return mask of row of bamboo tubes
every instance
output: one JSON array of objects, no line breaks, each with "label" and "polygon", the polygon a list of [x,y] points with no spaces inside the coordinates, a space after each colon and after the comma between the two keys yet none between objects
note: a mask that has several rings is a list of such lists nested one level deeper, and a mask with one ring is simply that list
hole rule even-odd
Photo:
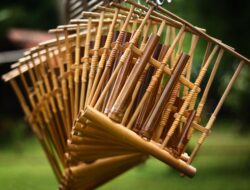
[{"label": "row of bamboo tubes", "polygon": [[[96,12],[82,12],[82,18],[71,20],[69,24],[60,26],[48,32],[55,34],[55,39],[42,43],[26,52],[24,57],[12,66],[12,70],[3,76],[3,80],[10,83],[19,101],[27,120],[42,146],[56,176],[61,189],[92,189],[99,186],[131,168],[145,161],[149,154],[174,168],[184,175],[191,177],[195,175],[196,169],[191,165],[197,153],[208,135],[223,104],[245,63],[249,63],[248,59],[239,54],[232,48],[205,33],[204,29],[195,26],[151,2],[147,2],[147,6],[138,4],[131,0],[126,0],[121,5],[113,2],[106,6],[100,6]],[[229,53],[235,56],[240,62],[221,98],[207,122],[202,120],[210,90],[225,53]],[[194,132],[200,132],[201,136],[191,153],[185,152]]]}]

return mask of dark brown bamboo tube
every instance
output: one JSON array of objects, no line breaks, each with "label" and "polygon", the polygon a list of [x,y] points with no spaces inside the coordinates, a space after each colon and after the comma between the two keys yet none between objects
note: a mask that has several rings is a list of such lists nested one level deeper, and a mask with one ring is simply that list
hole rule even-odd
[{"label": "dark brown bamboo tube", "polygon": [[[121,89],[125,81],[122,80],[126,80],[121,76],[127,76],[130,71],[132,70],[131,61],[132,63],[131,56],[130,57],[120,71],[116,80],[107,94],[105,100],[103,104],[103,113],[107,114],[108,113],[110,112],[111,108]],[[112,72],[109,72],[108,77],[107,75],[105,83],[106,85],[108,81],[116,67],[122,55],[122,52],[120,52],[117,57],[113,65],[112,66]],[[125,33],[125,36],[123,41],[121,45],[125,45],[126,42],[128,42],[132,35],[131,33]]]},{"label": "dark brown bamboo tube", "polygon": [[[147,117],[150,112],[150,111],[154,105],[155,101],[155,98],[157,93],[157,89],[156,87],[150,95],[148,99],[143,106],[143,107],[139,115],[138,116],[137,120],[134,126],[133,127],[133,131],[138,132],[141,130],[143,124]],[[162,61],[164,56],[168,50],[168,46],[164,45],[162,47],[159,55],[155,55],[155,57],[153,57],[157,59],[159,56],[159,61]],[[143,96],[141,96],[141,97],[138,102],[139,102]],[[148,87],[149,83],[148,85],[145,87]],[[150,80],[152,77],[151,75]],[[136,104],[138,105],[140,103]],[[149,82],[150,84],[150,81]],[[146,89],[145,90],[146,92]]]},{"label": "dark brown bamboo tube", "polygon": [[[110,53],[110,55],[106,63],[102,76],[100,80],[104,82],[109,74],[112,67],[114,63],[116,57],[119,51],[119,46],[122,45],[123,42],[125,37],[126,37],[126,30],[133,13],[135,7],[131,6],[130,10],[122,27],[115,43],[115,45],[112,49]],[[97,87],[96,91],[90,104],[90,105],[94,106],[92,105],[99,104],[95,106],[98,108],[96,109],[100,109],[100,107],[104,100],[105,96],[109,89],[107,88],[112,84],[108,84],[112,82],[113,81],[108,82],[103,90],[102,94],[97,103],[97,100],[100,95],[101,90],[102,86],[102,82],[99,83]]]},{"label": "dark brown bamboo tube", "polygon": [[103,114],[88,106],[85,110],[84,117],[86,117],[96,123],[98,128],[99,129],[103,130],[115,136],[120,139],[120,140],[130,144],[139,150],[146,153],[150,154],[155,157],[169,165],[184,173],[188,176],[190,177],[194,176],[196,172],[195,168],[191,166],[186,164],[186,163],[179,159],[177,159],[172,156],[167,152],[161,149],[157,146],[151,143],[144,140],[137,135],[132,131],[126,128],[119,124],[117,124],[113,122]]},{"label": "dark brown bamboo tube", "polygon": [[195,83],[195,87],[191,90],[184,102],[179,112],[178,111],[178,116],[175,120],[168,132],[166,137],[165,138],[163,142],[162,147],[165,147],[168,142],[175,131],[181,120],[181,118],[184,113],[188,107],[194,95],[196,94],[197,90],[197,89],[200,85],[202,81],[203,80],[209,66],[214,56],[218,49],[218,45],[214,47],[213,50],[210,55],[204,66],[202,67],[200,72],[197,78],[196,79]]},{"label": "dark brown bamboo tube", "polygon": [[189,59],[189,57],[188,55],[183,53],[177,62],[176,67],[175,67],[171,76],[168,81],[166,86],[159,100],[152,110],[144,125],[140,134],[147,138],[151,138],[152,135],[154,130],[159,122],[160,117],[163,110],[169,99],[174,88],[177,83],[179,78],[185,67]]},{"label": "dark brown bamboo tube", "polygon": [[154,8],[153,6],[151,7],[150,7],[146,15],[141,23],[139,27],[136,31],[129,43],[128,47],[125,50],[115,70],[112,75],[112,76],[109,81],[105,87],[105,88],[102,93],[95,106],[95,108],[99,109],[101,106],[107,93],[115,79],[116,78],[119,71],[126,61],[129,55],[132,51],[132,47],[139,41],[139,38],[146,23],[147,22],[150,15]]},{"label": "dark brown bamboo tube", "polygon": [[[104,112],[105,114],[109,114],[114,103],[123,87],[126,81],[126,80],[130,73],[133,68],[133,64],[132,62],[134,55],[131,51],[125,63],[122,67],[113,85],[113,88],[109,91],[111,91],[110,96],[108,100],[107,105],[105,105],[105,109]],[[149,21],[147,25],[145,26],[143,34],[144,35],[143,38],[142,42],[140,46],[141,49],[144,49],[148,36],[148,34],[150,27],[151,22]],[[131,34],[132,33],[131,39],[132,39],[134,34],[135,34],[137,22],[135,20],[133,23]],[[119,59],[116,61],[119,62]],[[134,44],[137,45],[139,44]]]},{"label": "dark brown bamboo tube", "polygon": [[145,102],[148,98],[152,91],[155,87],[155,86],[162,77],[163,72],[164,74],[164,69],[171,55],[172,54],[175,47],[185,29],[185,26],[182,26],[184,27],[180,30],[173,43],[172,43],[162,61],[163,62],[159,62],[160,64],[151,80],[149,85],[144,95],[136,109],[129,122],[127,126],[130,130],[132,127],[132,126],[134,123]]},{"label": "dark brown bamboo tube", "polygon": [[189,115],[189,117],[188,117],[183,131],[180,139],[177,146],[176,150],[176,154],[179,156],[181,156],[183,153],[189,140],[188,139],[188,135],[191,127],[196,115],[196,111],[194,109]]},{"label": "dark brown bamboo tube", "polygon": [[122,118],[129,101],[130,95],[134,88],[140,76],[149,60],[149,59],[153,53],[156,46],[160,39],[158,35],[156,35],[152,34],[149,39],[144,51],[144,53],[140,59],[138,60],[130,74],[125,84],[112,108],[110,114],[109,112],[109,117],[114,120],[118,122],[120,122]]}]

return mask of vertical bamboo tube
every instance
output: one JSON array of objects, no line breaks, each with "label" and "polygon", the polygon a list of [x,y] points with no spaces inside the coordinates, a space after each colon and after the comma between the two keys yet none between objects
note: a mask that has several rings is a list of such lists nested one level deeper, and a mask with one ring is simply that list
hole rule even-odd
[{"label": "vertical bamboo tube", "polygon": [[[159,88],[154,88],[150,95],[149,94],[148,100],[143,106],[143,107],[140,112],[140,114],[139,114],[135,124],[133,127],[133,131],[138,132],[140,131],[144,123],[144,122],[148,116],[151,110],[158,98],[157,96],[158,92],[157,90],[160,88],[161,84],[159,84],[163,81],[160,81],[159,83],[154,86],[159,86]],[[163,59],[165,55],[168,50],[169,49],[167,45],[162,45],[161,51],[159,57],[159,59],[160,63]],[[154,72],[151,77],[150,79],[151,79],[155,72]],[[166,44],[166,42],[164,43]],[[149,82],[150,84],[150,81]]]},{"label": "vertical bamboo tube", "polygon": [[130,121],[127,126],[130,130],[131,129],[135,121],[135,120],[140,112],[142,107],[154,88],[154,87],[158,82],[158,81],[161,77],[163,73],[165,67],[176,45],[185,29],[185,26],[183,26],[176,37],[174,41],[168,50],[166,54],[163,59],[159,68],[156,72],[152,78],[152,79],[142,99],[137,107],[137,108],[134,113],[130,120]]},{"label": "vertical bamboo tube", "polygon": [[[46,109],[42,112],[44,116],[47,127],[49,129],[52,136],[55,144],[57,148],[56,149],[62,163],[65,165],[64,158],[64,150],[63,143],[62,141],[60,145],[59,142],[63,139],[59,137],[57,132],[56,131],[56,130],[59,131],[61,126],[58,120],[57,110],[56,107],[54,99],[52,95],[51,87],[50,84],[48,76],[43,65],[44,64],[40,64],[40,72],[45,83],[45,87],[47,92],[47,95],[44,90],[42,95],[45,97],[46,94],[48,97],[48,101],[49,102],[45,101],[45,107]],[[40,50],[37,51],[40,62],[43,63],[40,52]],[[52,114],[49,105],[50,103],[52,110]],[[54,122],[54,118],[55,119],[56,122]],[[54,117],[52,115],[53,112]],[[47,115],[48,113],[48,117]]]},{"label": "vertical bamboo tube", "polygon": [[99,51],[101,40],[102,31],[104,16],[104,11],[102,11],[100,17],[98,26],[96,35],[94,49],[94,53],[92,57],[91,62],[89,74],[87,90],[87,94],[85,104],[85,106],[89,104],[90,99],[89,95],[90,95],[94,80],[99,57]]},{"label": "vertical bamboo tube", "polygon": [[195,120],[196,112],[194,109],[189,115],[189,117],[188,117],[185,125],[180,139],[178,143],[176,148],[176,152],[177,156],[181,156],[182,155],[189,140],[188,138],[189,132],[191,128],[193,121]]},{"label": "vertical bamboo tube", "polygon": [[[233,86],[241,71],[245,62],[243,61],[241,61],[236,70],[234,74],[224,92],[212,115],[211,116],[205,128],[206,128],[207,131],[211,130],[212,127],[221,108],[223,104],[230,92]],[[208,134],[203,132],[197,144],[193,150],[188,161],[188,163],[192,163],[192,162],[194,159],[201,146],[204,142]]]},{"label": "vertical bamboo tube", "polygon": [[133,91],[140,76],[148,62],[155,49],[156,46],[159,41],[162,32],[164,27],[165,27],[165,22],[163,21],[161,25],[157,34],[157,35],[152,34],[145,47],[144,52],[141,58],[139,58],[127,80],[116,101],[113,106],[109,115],[110,118],[118,122],[120,122],[122,119],[127,106],[128,105],[131,92]]},{"label": "vertical bamboo tube", "polygon": [[90,48],[91,34],[92,22],[92,18],[90,17],[88,17],[87,32],[85,41],[84,52],[84,57],[82,59],[83,64],[82,66],[81,83],[81,90],[80,103],[80,107],[79,105],[80,110],[84,108],[85,103],[86,99],[87,79],[87,76],[90,59],[89,61],[90,56],[89,53]]},{"label": "vertical bamboo tube", "polygon": [[[109,73],[117,55],[119,48],[119,47],[122,43],[125,36],[125,33],[130,20],[134,11],[134,6],[131,6],[128,14],[124,23],[124,24],[121,29],[118,37],[115,43],[115,45],[112,49],[110,53],[110,55],[106,63],[103,74],[100,80],[104,82],[107,77],[107,76]],[[115,79],[116,76],[114,76],[115,71],[119,72],[117,71],[119,70],[115,69],[110,79],[103,90],[98,100],[98,96],[99,96],[101,89],[101,84],[99,83],[91,103],[90,105],[95,105],[95,108],[99,110],[104,100],[106,95],[112,84]]]},{"label": "vertical bamboo tube", "polygon": [[71,72],[72,60],[71,47],[69,39],[68,34],[67,28],[64,28],[65,48],[66,48],[65,53],[66,57],[65,57],[67,65],[67,71],[68,87],[69,91],[70,107],[71,122],[73,121],[74,115],[74,93],[73,89],[74,89],[73,77]]},{"label": "vertical bamboo tube", "polygon": [[221,49],[218,56],[212,71],[206,86],[201,99],[199,104],[197,108],[197,117],[200,117],[203,110],[203,108],[207,99],[208,94],[213,82],[218,69],[220,63],[224,53],[224,51],[225,50]]},{"label": "vertical bamboo tube", "polygon": [[106,40],[104,48],[103,47],[104,52],[103,52],[98,65],[98,69],[93,84],[90,95],[89,96],[89,100],[91,101],[93,97],[97,87],[98,83],[101,82],[100,80],[103,69],[104,66],[108,55],[108,53],[110,49],[111,44],[114,33],[115,25],[116,25],[119,12],[119,9],[115,8],[115,11],[114,16],[112,20],[112,22],[109,28],[109,30],[107,36],[107,40]]},{"label": "vertical bamboo tube", "polygon": [[[66,132],[63,130],[66,129],[65,117],[63,105],[62,101],[62,97],[60,92],[58,92],[59,88],[58,80],[55,72],[53,67],[54,67],[51,62],[51,58],[49,54],[49,51],[48,46],[45,46],[45,52],[47,60],[47,64],[49,65],[50,74],[51,74],[53,90],[52,92],[56,93],[56,95],[55,95],[59,111],[60,111],[60,115],[59,115],[56,117],[55,118],[58,124],[59,124],[57,128],[58,128],[58,131],[65,151],[66,145],[66,135],[65,137]],[[59,121],[59,119],[60,117],[62,122]],[[57,114],[57,111],[56,112]]]},{"label": "vertical bamboo tube", "polygon": [[175,131],[179,124],[182,116],[189,105],[193,97],[197,91],[197,89],[200,85],[203,79],[210,64],[218,48],[218,44],[217,46],[215,46],[213,50],[205,64],[202,68],[194,84],[195,84],[194,88],[191,91],[186,99],[179,112],[178,115],[175,120],[168,132],[167,135],[164,140],[162,144],[162,147],[165,147]]},{"label": "vertical bamboo tube", "polygon": [[74,119],[77,116],[79,108],[79,84],[80,68],[79,70],[80,62],[80,42],[81,44],[80,28],[79,23],[77,23],[76,32],[76,37],[75,54],[75,59],[74,68],[75,66],[74,75],[75,88],[74,99]]},{"label": "vertical bamboo tube", "polygon": [[63,98],[63,104],[65,112],[66,127],[67,137],[69,137],[71,125],[70,109],[69,102],[67,87],[67,81],[65,77],[64,76],[65,73],[64,68],[64,55],[62,51],[62,44],[59,38],[59,34],[60,33],[56,32],[56,40],[58,52],[59,62],[59,68],[61,81],[61,85]]},{"label": "vertical bamboo tube", "polygon": [[160,117],[162,112],[163,112],[164,108],[168,102],[175,87],[178,82],[178,79],[181,74],[183,71],[188,61],[189,57],[187,54],[182,54],[177,62],[172,74],[168,81],[164,90],[159,100],[152,110],[144,125],[140,134],[149,139],[153,134],[153,132],[155,128],[159,122]]},{"label": "vertical bamboo tube", "polygon": [[[104,105],[105,109],[104,108],[104,113],[108,115],[119,93],[124,85],[125,82],[127,77],[131,71],[132,67],[133,69],[132,60],[133,56],[131,52],[126,62],[119,72],[117,78],[116,78],[112,87],[110,90],[110,96],[108,97],[107,104]],[[148,35],[147,35],[149,28],[149,24],[151,23],[148,23],[145,28],[144,32],[144,36],[143,40],[141,44],[141,48],[144,48],[145,44],[144,43],[144,39],[146,39]],[[137,22],[138,21],[134,20],[132,26],[130,39],[131,39],[136,30]],[[118,64],[119,60],[119,59],[122,55],[121,51],[120,54],[120,56],[115,61],[114,67]],[[127,33],[126,36],[123,41],[123,43],[125,39],[126,41]],[[113,67],[114,68],[113,70],[113,72],[115,68]]]},{"label": "vertical bamboo tube", "polygon": [[[190,56],[191,54],[190,59],[190,60],[188,64],[187,65],[186,73],[186,77],[189,81],[191,78],[192,69],[194,54],[194,52],[196,48],[197,44],[199,40],[199,37],[198,36],[193,34],[192,37],[191,47],[189,53]],[[188,94],[189,89],[185,86],[184,85],[183,96],[184,97],[186,97]]]},{"label": "vertical bamboo tube", "polygon": [[[33,130],[37,135],[38,139],[42,146],[44,150],[48,160],[50,163],[53,169],[55,175],[59,183],[60,179],[60,173],[58,165],[58,163],[53,162],[53,155],[51,155],[51,152],[49,152],[48,148],[44,141],[45,138],[41,136],[42,135],[37,133],[39,132],[35,132],[40,128],[34,123],[29,121]],[[24,97],[20,89],[17,84],[16,80],[14,79],[13,79],[9,81],[18,99],[23,110],[25,114],[25,115],[28,119],[29,120],[31,112],[28,107]]]}]

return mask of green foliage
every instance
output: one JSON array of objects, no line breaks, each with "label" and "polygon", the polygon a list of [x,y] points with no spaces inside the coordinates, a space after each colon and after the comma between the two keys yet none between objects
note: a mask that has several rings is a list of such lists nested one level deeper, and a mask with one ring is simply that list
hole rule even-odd
[{"label": "green foliage", "polygon": [[1,1],[0,4],[0,40],[4,37],[7,30],[12,27],[28,28],[37,29],[45,29],[45,30],[56,26],[58,22],[58,17],[55,5],[56,1],[46,0],[41,1],[27,0],[13,0],[11,1]]}]

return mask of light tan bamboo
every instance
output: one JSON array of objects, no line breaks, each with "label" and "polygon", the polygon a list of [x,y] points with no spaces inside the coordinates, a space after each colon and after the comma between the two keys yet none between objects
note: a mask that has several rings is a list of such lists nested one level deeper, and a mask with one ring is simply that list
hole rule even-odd
[{"label": "light tan bamboo", "polygon": [[147,157],[144,156],[139,154],[129,154],[129,155],[113,157],[114,158],[107,158],[99,160],[98,161],[91,164],[82,164],[78,166],[74,166],[69,168],[65,173],[66,175],[69,179],[68,183],[66,186],[67,189],[74,189],[78,190],[90,189],[94,189],[99,186],[103,184],[131,168],[137,165],[146,160]]},{"label": "light tan bamboo", "polygon": [[[133,36],[129,43],[129,46],[128,46],[120,59],[118,64],[109,81],[106,85],[103,91],[96,104],[95,103],[95,108],[98,109],[99,109],[105,98],[106,94],[110,88],[120,69],[123,65],[127,59],[129,55],[132,51],[132,48],[137,42],[138,41],[144,26],[146,23],[150,15],[154,8],[155,7],[150,7],[150,8],[147,13],[147,14],[141,23],[135,34]],[[131,7],[131,15],[133,12],[134,7]],[[116,53],[115,51],[114,53]]]},{"label": "light tan bamboo", "polygon": [[70,131],[71,120],[70,113],[70,109],[67,87],[67,81],[65,77],[64,76],[65,73],[64,68],[64,61],[65,59],[64,54],[62,49],[63,47],[61,46],[63,46],[60,40],[59,36],[59,32],[57,31],[51,31],[49,32],[54,32],[56,35],[57,46],[58,52],[59,66],[60,76],[59,76],[61,84],[62,92],[63,105],[65,113],[66,127],[67,137],[69,137]]},{"label": "light tan bamboo", "polygon": [[169,130],[162,144],[162,148],[166,146],[168,142],[174,133],[180,122],[181,118],[185,111],[188,107],[193,97],[197,92],[196,90],[200,85],[203,79],[210,64],[218,48],[218,46],[215,46],[213,50],[205,64],[202,68],[194,84],[195,84],[195,86],[190,92],[182,106],[179,112],[178,113],[178,117],[177,117],[172,125]]},{"label": "light tan bamboo", "polygon": [[[166,124],[168,120],[170,114],[172,110],[174,103],[175,102],[179,92],[180,91],[181,83],[178,83],[176,87],[175,87],[173,91],[170,99],[168,104],[165,109],[162,115],[162,118],[160,122],[158,127],[157,128],[155,133],[154,134],[153,139],[157,141],[157,142],[159,141],[163,131],[164,127]],[[194,56],[194,52],[197,44],[198,42],[198,38],[194,38],[194,41],[192,38],[192,40],[188,55],[190,55],[190,58],[185,69],[184,70],[182,75],[184,75],[184,74],[189,67],[192,63],[190,60]],[[179,46],[177,52],[177,56],[178,56],[181,50],[180,46],[181,47],[182,46],[184,39],[183,37],[182,42],[180,40]],[[186,88],[186,86],[183,87]]]},{"label": "light tan bamboo", "polygon": [[84,57],[82,59],[83,65],[81,79],[81,88],[80,105],[80,110],[84,108],[85,102],[86,100],[87,76],[90,59],[89,61],[90,56],[89,53],[90,48],[91,32],[90,33],[92,26],[92,18],[90,17],[89,16],[88,21],[87,32],[85,41],[84,52]]},{"label": "light tan bamboo", "polygon": [[143,105],[149,96],[155,85],[161,77],[163,73],[164,68],[168,61],[176,45],[185,29],[185,26],[183,26],[183,27],[179,32],[174,41],[168,50],[162,61],[160,66],[157,70],[156,72],[153,76],[147,89],[142,99],[136,109],[127,126],[127,128],[131,129],[139,113],[140,112]]},{"label": "light tan bamboo", "polygon": [[[127,109],[128,110],[127,115],[126,117],[128,116],[128,113],[130,113],[130,111],[134,103],[135,99],[136,96],[142,83],[142,81],[149,67],[149,66],[146,62],[146,65],[144,69],[142,71],[141,78],[140,76],[136,77],[139,78],[138,83],[137,80],[135,81],[134,82],[134,86],[130,86],[133,85],[131,82],[134,80],[133,73],[134,70],[132,70],[130,75],[128,77],[122,89],[113,106],[109,115],[110,118],[114,119],[114,118],[118,119],[122,113],[121,114],[121,110],[125,107],[126,110],[124,110],[125,113]],[[126,99],[129,98],[129,89],[131,89],[130,92],[133,88],[132,99],[128,105],[128,107],[124,106],[121,106],[122,104],[120,103],[121,101],[126,102]],[[163,21],[160,26],[157,32],[157,27],[156,29],[157,35],[158,37],[161,36],[161,32],[162,33],[166,23]],[[143,49],[145,49],[147,44],[145,44],[145,41],[147,40],[143,40],[142,46],[142,51],[144,51]],[[145,34],[144,39],[148,37]],[[120,104],[120,110],[119,112],[118,110]],[[124,115],[121,117],[121,121],[124,116]],[[140,59],[140,57],[138,60],[139,64]],[[155,51],[152,51],[152,55],[154,52]],[[126,118],[125,119],[124,122],[126,122]],[[158,44],[154,44],[155,46]],[[118,105],[116,108],[116,104]],[[135,65],[134,68],[136,69]],[[127,96],[124,95],[127,94]],[[129,106],[129,110],[128,108]]]},{"label": "light tan bamboo", "polygon": [[90,95],[94,80],[99,57],[99,52],[100,44],[101,40],[102,30],[104,15],[104,11],[101,12],[101,13],[99,22],[96,35],[94,49],[94,53],[91,60],[89,75],[88,80],[87,93],[86,97],[85,106],[89,104],[90,99],[89,95]]},{"label": "light tan bamboo", "polygon": [[201,99],[199,104],[197,108],[197,112],[196,116],[199,117],[200,117],[203,110],[203,108],[206,102],[208,94],[213,82],[218,69],[220,63],[224,53],[224,51],[225,50],[221,49],[218,56],[212,71],[206,86]]},{"label": "light tan bamboo", "polygon": [[167,152],[161,149],[157,146],[152,143],[145,141],[132,131],[128,129],[123,127],[122,125],[114,123],[103,114],[88,106],[87,106],[85,110],[85,112],[84,116],[96,123],[97,123],[98,128],[107,132],[117,137],[122,141],[124,141],[130,144],[143,152],[144,152],[148,153],[169,165],[186,174],[186,175],[191,177],[195,175],[196,171],[196,169],[182,161],[182,160],[177,159],[172,156]]},{"label": "light tan bamboo", "polygon": [[80,30],[79,23],[77,24],[76,33],[76,40],[75,51],[75,55],[74,72],[74,79],[75,85],[74,102],[74,119],[77,116],[79,108],[79,85],[80,69],[80,45],[81,41]]},{"label": "light tan bamboo", "polygon": [[45,138],[41,136],[40,132],[38,132],[39,128],[42,128],[40,127],[39,127],[33,122],[29,119],[31,112],[29,109],[24,97],[15,79],[13,79],[9,81],[20,103],[25,115],[27,118],[34,132],[37,136],[40,143],[44,150],[48,160],[50,163],[53,169],[55,175],[59,183],[61,177],[58,165],[58,163],[54,162],[53,161],[53,156],[51,152],[52,151],[48,149],[50,148],[45,144],[44,140]]},{"label": "light tan bamboo", "polygon": [[[199,36],[193,34],[192,36],[191,47],[193,44],[193,50],[189,50],[194,52],[192,54],[193,56],[191,56],[190,57],[189,63],[187,64],[186,77],[189,81],[191,78],[192,68],[194,56],[194,54],[195,49],[199,40]],[[184,97],[186,97],[188,94],[189,89],[185,86],[184,85],[183,96]],[[191,53],[191,52],[188,53],[191,55]]]},{"label": "light tan bamboo", "polygon": [[[234,74],[224,92],[221,98],[214,111],[205,127],[208,131],[211,130],[212,127],[221,108],[223,104],[230,92],[233,86],[241,71],[243,66],[246,63],[243,61],[241,61],[236,70]],[[201,146],[204,142],[208,134],[203,132],[197,144],[193,150],[188,161],[188,163],[191,163],[194,159]]]},{"label": "light tan bamboo", "polygon": [[[71,47],[68,34],[67,28],[64,28],[65,47],[66,48],[65,53],[65,58],[67,65],[67,69],[66,74],[67,72],[68,87],[69,91],[70,109],[71,122],[73,121],[74,115],[74,86],[73,77],[71,72],[71,68],[73,64],[72,61]],[[71,125],[70,126],[71,128]]]},{"label": "light tan bamboo", "polygon": [[97,86],[100,81],[102,72],[105,65],[106,60],[111,46],[112,38],[114,34],[115,25],[116,25],[119,12],[119,9],[115,8],[115,12],[113,16],[112,22],[110,26],[109,31],[107,35],[107,37],[104,48],[102,49],[104,50],[102,54],[98,65],[98,69],[95,77],[91,91],[89,96],[89,100],[91,101],[93,97],[96,90]]}]

